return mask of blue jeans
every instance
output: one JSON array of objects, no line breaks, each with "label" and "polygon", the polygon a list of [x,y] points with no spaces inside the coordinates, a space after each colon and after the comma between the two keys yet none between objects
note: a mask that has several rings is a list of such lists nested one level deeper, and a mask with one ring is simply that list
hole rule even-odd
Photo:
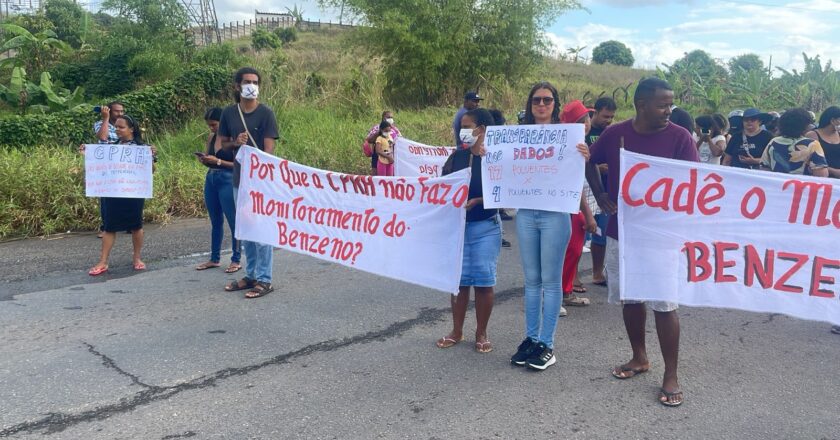
[{"label": "blue jeans", "polygon": [[519,209],[516,218],[516,229],[525,280],[525,312],[526,336],[536,342],[542,342],[553,350],[554,337],[559,311],[562,304],[562,271],[566,250],[571,234],[571,221],[569,213],[565,213],[526,209]]},{"label": "blue jeans", "polygon": [[[273,246],[245,240],[240,241],[244,251],[246,259],[245,269],[247,278],[266,283],[271,283],[272,277],[273,255]],[[235,205],[238,198],[238,188],[233,186],[233,194]]]},{"label": "blue jeans", "polygon": [[224,219],[227,218],[231,234],[232,250],[231,262],[239,263],[241,257],[240,246],[235,237],[235,214],[236,214],[232,182],[232,170],[210,169],[206,176],[204,190],[204,198],[211,224],[211,250],[210,261],[218,263],[220,259],[220,250],[224,235]]}]

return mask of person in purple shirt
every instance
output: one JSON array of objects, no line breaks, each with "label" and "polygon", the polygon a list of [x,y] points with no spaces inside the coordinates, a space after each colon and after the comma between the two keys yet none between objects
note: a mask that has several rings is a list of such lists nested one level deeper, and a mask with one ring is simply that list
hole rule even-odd
[{"label": "person in purple shirt", "polygon": [[[606,265],[608,284],[609,303],[620,303],[618,243],[617,204],[619,190],[620,164],[620,149],[653,156],[698,162],[699,158],[694,141],[687,130],[669,121],[675,94],[667,82],[656,78],[648,78],[641,81],[636,88],[634,99],[636,114],[634,118],[608,127],[591,147],[591,157],[586,169],[587,180],[602,210],[611,214],[607,230]],[[660,403],[667,406],[679,406],[683,401],[683,394],[680,388],[677,375],[680,329],[676,303],[651,301],[647,303],[654,312],[658,336],[665,365],[664,377],[659,397]],[[631,360],[614,368],[611,374],[618,379],[628,379],[650,370],[645,343],[646,304],[642,302],[625,300],[623,304],[623,317],[633,355]],[[603,190],[597,165],[608,163],[608,193]],[[634,250],[629,249],[630,256]]]}]

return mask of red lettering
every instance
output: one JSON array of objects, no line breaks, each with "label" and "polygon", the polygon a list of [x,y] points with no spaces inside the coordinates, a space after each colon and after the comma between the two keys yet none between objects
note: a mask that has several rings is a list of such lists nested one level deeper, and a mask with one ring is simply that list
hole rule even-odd
[{"label": "red lettering", "polygon": [[[684,212],[691,216],[694,212],[694,202],[696,193],[697,179],[697,169],[691,169],[690,172],[689,182],[678,184],[674,192],[674,212]],[[686,196],[685,204],[681,204],[681,197],[684,192]]]},{"label": "red lettering", "polygon": [[[783,189],[786,189],[793,184],[794,192],[791,202],[789,219],[789,223],[794,223],[798,220],[800,207],[804,193],[808,189],[808,195],[802,221],[802,224],[808,225],[812,224],[814,213],[819,196],[821,190],[823,194],[823,203],[827,203],[824,199],[830,199],[832,188],[831,184],[825,184],[813,182],[808,182],[796,180],[788,180],[783,185]],[[818,220],[818,224],[821,223],[828,224]],[[827,206],[824,211],[827,212]]]},{"label": "red lettering", "polygon": [[[766,195],[763,189],[759,187],[753,187],[743,196],[741,203],[741,214],[748,219],[755,219],[762,213],[766,204]],[[753,197],[758,197],[758,201],[756,207],[751,211],[749,210],[748,205],[750,201]]]},{"label": "red lettering", "polygon": [[[718,200],[725,196],[725,188],[721,185],[722,177],[716,173],[712,173],[703,179],[705,183],[711,179],[715,183],[706,184],[700,191],[698,197],[698,209],[700,213],[706,216],[714,215],[719,212],[721,208],[718,206],[709,207],[708,204]],[[715,191],[714,195],[709,195],[710,191]]]},{"label": "red lettering", "polygon": [[740,247],[737,243],[718,242],[714,242],[715,258],[715,277],[714,279],[715,283],[733,282],[737,282],[737,278],[733,275],[726,275],[723,273],[724,269],[735,266],[736,262],[733,260],[725,260],[724,252],[730,250],[736,250]]},{"label": "red lettering", "polygon": [[794,262],[793,266],[778,279],[774,285],[774,289],[781,291],[793,293],[802,293],[804,289],[802,287],[784,284],[809,261],[809,257],[806,255],[779,251],[777,257],[781,260],[790,261]]},{"label": "red lettering", "polygon": [[766,249],[765,253],[764,264],[762,264],[761,259],[755,247],[748,244],[745,248],[745,284],[748,288],[752,286],[756,277],[762,288],[769,289],[773,284],[774,266],[775,252],[771,249]]},{"label": "red lettering", "polygon": [[[658,180],[649,188],[645,195],[645,203],[651,207],[658,207],[665,211],[669,211],[669,201],[673,183],[673,179],[667,177]],[[660,200],[655,200],[654,197],[657,191],[661,186],[662,192]]]},{"label": "red lettering", "polygon": [[834,298],[836,294],[832,291],[819,288],[823,283],[833,285],[835,284],[835,278],[831,276],[822,275],[823,268],[840,269],[840,260],[829,259],[817,256],[814,260],[811,281],[811,287],[809,295],[812,296],[827,298]]},{"label": "red lettering", "polygon": [[[701,282],[709,279],[712,274],[712,268],[709,262],[710,254],[710,250],[708,246],[701,242],[686,242],[683,250],[686,254],[688,261],[688,282]],[[702,269],[702,274],[697,273],[698,268]],[[698,256],[696,251],[700,251]]]},{"label": "red lettering", "polygon": [[635,207],[642,206],[645,202],[641,199],[635,200],[631,199],[629,188],[634,177],[642,170],[649,168],[651,165],[644,163],[639,163],[630,168],[625,174],[623,182],[622,181],[621,196],[627,205]]}]

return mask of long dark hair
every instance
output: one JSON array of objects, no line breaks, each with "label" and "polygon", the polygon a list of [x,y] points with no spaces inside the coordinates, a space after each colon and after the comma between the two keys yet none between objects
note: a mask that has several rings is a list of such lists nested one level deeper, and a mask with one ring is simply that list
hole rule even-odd
[{"label": "long dark hair", "polygon": [[129,128],[131,128],[133,136],[133,141],[137,144],[143,144],[143,142],[140,127],[138,122],[129,115],[122,115],[116,119],[121,119],[125,120]]},{"label": "long dark hair", "polygon": [[497,125],[496,120],[490,111],[486,109],[482,108],[476,108],[465,113],[465,115],[470,117],[475,123],[478,128],[482,126],[486,127],[490,126]]},{"label": "long dark hair", "polygon": [[531,101],[536,91],[543,89],[548,89],[552,94],[554,101],[554,108],[552,112],[551,119],[552,123],[559,123],[560,106],[559,95],[557,90],[551,83],[544,81],[538,83],[533,86],[529,94],[526,102],[524,122],[526,124],[536,124],[532,111],[532,103]]},{"label": "long dark hair", "polygon": [[819,120],[819,124],[817,128],[824,128],[830,125],[832,119],[840,118],[840,107],[836,106],[832,106],[825,109],[822,113]]},{"label": "long dark hair", "polygon": [[[258,81],[261,82],[261,77],[259,73],[255,68],[251,67],[243,67],[238,70],[235,74],[234,79],[234,84],[240,85],[242,81],[245,74],[254,74],[258,77]],[[234,95],[235,100],[238,104],[241,99],[240,91],[235,90]]]}]

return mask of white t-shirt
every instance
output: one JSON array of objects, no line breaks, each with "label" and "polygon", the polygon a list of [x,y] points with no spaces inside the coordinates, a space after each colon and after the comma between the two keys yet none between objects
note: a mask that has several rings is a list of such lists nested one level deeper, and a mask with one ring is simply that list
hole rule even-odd
[{"label": "white t-shirt", "polygon": [[[710,145],[706,142],[703,142],[698,148],[698,154],[700,162],[709,164],[720,165],[722,156],[723,155],[715,157],[712,152]],[[719,135],[712,138],[712,142],[715,143],[722,142],[726,143],[726,139],[724,135]],[[698,136],[695,134],[693,134],[696,143],[699,139]]]}]

